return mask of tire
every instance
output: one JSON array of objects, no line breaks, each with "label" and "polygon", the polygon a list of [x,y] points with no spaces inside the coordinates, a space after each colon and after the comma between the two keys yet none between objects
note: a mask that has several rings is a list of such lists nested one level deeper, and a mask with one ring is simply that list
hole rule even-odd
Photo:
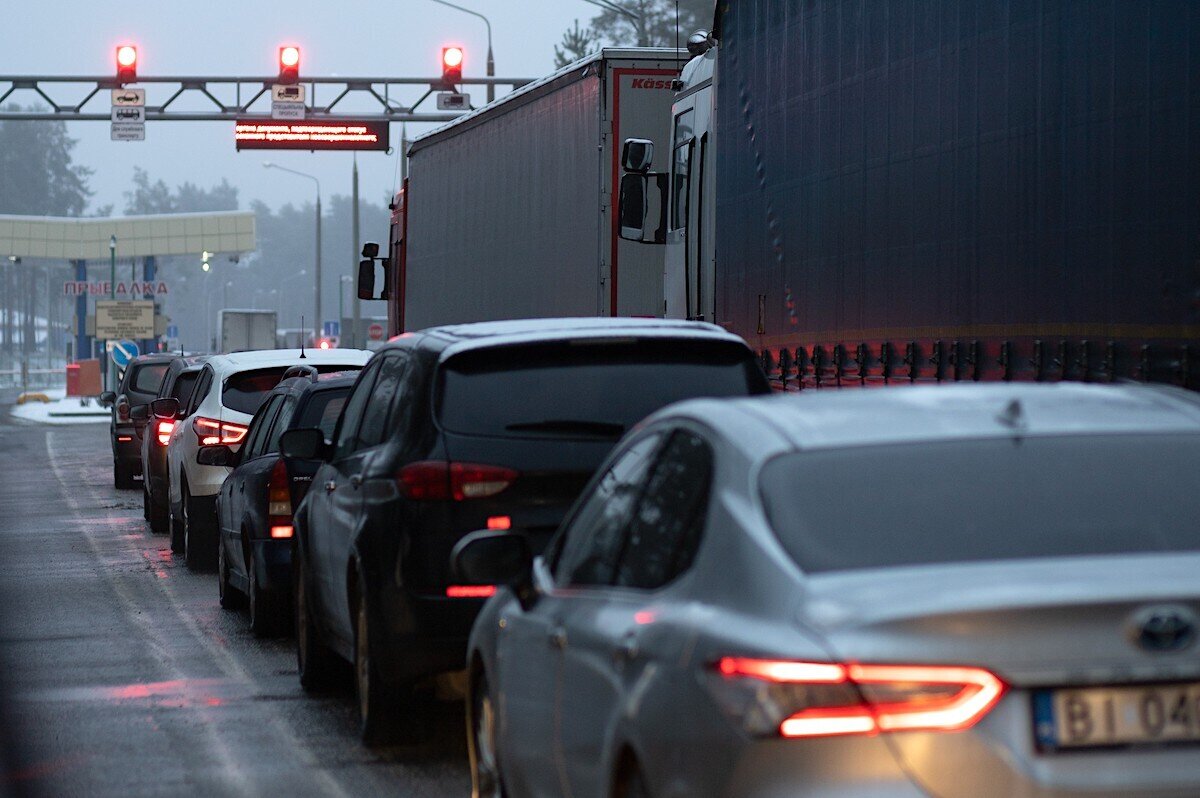
[{"label": "tire", "polygon": [[183,537],[184,559],[189,570],[197,571],[212,569],[215,564],[216,547],[210,533],[211,521],[197,517],[197,508],[189,494],[185,484],[181,498],[181,508],[183,515]]},{"label": "tire", "polygon": [[354,631],[355,656],[354,667],[355,685],[359,708],[361,740],[368,746],[384,745],[397,741],[402,707],[399,690],[383,681],[377,654],[378,643],[368,601],[360,579],[360,594],[355,606]]},{"label": "tire", "polygon": [[155,501],[153,496],[149,493],[147,487],[148,515],[148,519],[151,532],[155,534],[165,534],[171,531],[171,524],[169,514],[169,509],[165,503],[160,503]]},{"label": "tire", "polygon": [[150,501],[146,479],[143,479],[142,487],[143,501],[143,516],[144,520],[148,521],[150,517]]},{"label": "tire", "polygon": [[268,637],[277,635],[282,625],[281,621],[280,598],[278,594],[264,590],[258,581],[252,548],[247,556],[248,601],[249,605],[250,627],[257,637]]},{"label": "tire", "polygon": [[222,540],[218,548],[218,583],[219,603],[222,608],[231,610],[240,608],[243,604],[245,599],[244,595],[231,585],[229,578],[229,571],[228,560]]},{"label": "tire", "polygon": [[334,670],[336,666],[335,655],[319,641],[317,628],[314,624],[309,592],[306,582],[303,559],[297,546],[297,556],[293,564],[293,581],[297,660],[300,683],[304,690],[314,693],[327,690],[332,686]]},{"label": "tire", "polygon": [[175,514],[168,511],[169,518],[170,546],[173,553],[180,555],[184,554],[184,536],[183,523]]},{"label": "tire", "polygon": [[131,470],[121,464],[119,460],[114,460],[113,468],[114,488],[121,490],[130,489],[136,487],[133,474]]},{"label": "tire", "polygon": [[472,686],[470,696],[470,760],[474,798],[507,798],[508,792],[504,785],[496,743],[496,724],[495,709],[486,676],[481,669]]}]

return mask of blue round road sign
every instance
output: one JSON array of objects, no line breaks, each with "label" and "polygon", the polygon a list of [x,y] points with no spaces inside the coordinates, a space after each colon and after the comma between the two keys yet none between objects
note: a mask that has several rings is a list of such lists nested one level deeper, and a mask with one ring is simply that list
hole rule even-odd
[{"label": "blue round road sign", "polygon": [[135,342],[127,340],[123,340],[116,343],[113,347],[111,354],[112,360],[118,368],[125,368],[131,360],[138,356],[139,352],[139,347]]}]

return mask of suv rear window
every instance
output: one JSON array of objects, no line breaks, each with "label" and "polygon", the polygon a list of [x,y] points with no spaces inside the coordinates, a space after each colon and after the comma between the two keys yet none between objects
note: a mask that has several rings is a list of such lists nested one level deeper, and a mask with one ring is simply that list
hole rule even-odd
[{"label": "suv rear window", "polygon": [[302,417],[298,425],[299,428],[310,428],[315,427],[321,429],[327,439],[331,438],[339,416],[350,390],[350,385],[342,388],[317,391],[311,394],[309,399],[302,412]]},{"label": "suv rear window", "polygon": [[130,380],[130,390],[157,395],[170,363],[146,363],[135,367]]},{"label": "suv rear window", "polygon": [[191,397],[192,391],[201,372],[197,371],[195,372],[187,372],[180,375],[172,387],[172,396],[178,399],[180,407],[187,407]]},{"label": "suv rear window", "polygon": [[811,572],[962,562],[1154,552],[1200,551],[1200,492],[1194,489],[1195,475],[1200,468],[1200,436],[1125,435],[1079,436],[1050,438],[998,439],[864,447],[787,454],[771,461],[762,469],[759,485],[769,521],[781,543],[802,569]]},{"label": "suv rear window", "polygon": [[[226,380],[222,389],[221,400],[224,407],[250,415],[255,414],[267,398],[271,390],[279,383],[289,366],[274,367],[242,372],[229,376]],[[315,366],[320,373],[355,371],[358,367],[340,364],[324,364]]]},{"label": "suv rear window", "polygon": [[442,368],[438,415],[442,428],[455,433],[508,437],[551,436],[616,438],[651,412],[678,400],[699,397],[744,396],[769,390],[749,349],[733,343],[689,340],[607,340],[598,342],[588,341],[481,349],[454,356]]}]

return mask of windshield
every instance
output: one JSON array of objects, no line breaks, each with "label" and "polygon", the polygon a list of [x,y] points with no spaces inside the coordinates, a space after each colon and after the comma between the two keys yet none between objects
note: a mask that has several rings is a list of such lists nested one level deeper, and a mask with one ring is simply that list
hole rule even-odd
[{"label": "windshield", "polygon": [[477,350],[452,358],[443,369],[438,413],[441,424],[448,431],[474,435],[526,437],[530,435],[615,438],[649,414],[666,405],[686,398],[742,396],[766,390],[762,376],[750,352],[743,346],[721,342],[676,340],[543,345]]},{"label": "windshield", "polygon": [[779,457],[766,464],[760,476],[761,493],[771,526],[800,568],[812,572],[896,566],[1062,556],[1200,551],[1200,491],[1195,490],[1200,464],[1200,436],[1113,436],[978,440],[802,452]]}]

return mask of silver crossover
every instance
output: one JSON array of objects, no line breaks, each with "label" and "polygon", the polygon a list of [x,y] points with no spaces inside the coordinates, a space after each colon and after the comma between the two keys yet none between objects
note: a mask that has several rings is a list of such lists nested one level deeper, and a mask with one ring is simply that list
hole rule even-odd
[{"label": "silver crossover", "polygon": [[1175,389],[1061,384],[909,388],[729,401],[693,400],[658,412],[624,438],[581,497],[543,557],[531,562],[520,534],[483,530],[462,541],[452,556],[463,579],[503,584],[474,625],[469,652],[469,735],[476,794],[522,796],[938,796],[942,798],[1001,796],[1198,796],[1200,788],[1200,397]]}]

